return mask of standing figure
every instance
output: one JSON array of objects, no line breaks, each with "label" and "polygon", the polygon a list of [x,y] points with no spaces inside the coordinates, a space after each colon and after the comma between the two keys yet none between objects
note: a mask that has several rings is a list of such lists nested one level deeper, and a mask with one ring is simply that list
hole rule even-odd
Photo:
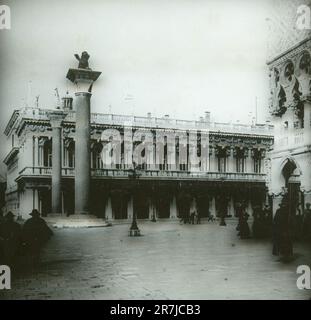
[{"label": "standing figure", "polygon": [[264,219],[265,231],[266,236],[271,236],[272,234],[272,227],[273,217],[271,208],[266,204],[263,209],[263,215]]},{"label": "standing figure", "polygon": [[241,203],[239,202],[237,202],[236,205],[236,215],[238,218],[238,224],[236,228],[237,231],[240,231],[240,227],[243,214],[243,208]]},{"label": "standing figure", "polygon": [[303,235],[304,239],[309,240],[311,240],[311,208],[310,210],[311,205],[310,203],[306,203],[306,209],[304,210],[303,225]]},{"label": "standing figure", "polygon": [[201,223],[201,219],[200,212],[198,211],[196,211],[196,223],[199,224]]},{"label": "standing figure", "polygon": [[290,229],[292,224],[292,221],[287,202],[283,200],[279,206],[276,212],[273,223],[273,255],[280,255],[286,259],[290,258],[293,254],[292,234]]},{"label": "standing figure", "polygon": [[261,238],[265,237],[266,233],[265,222],[264,213],[260,205],[255,205],[254,208],[254,212],[253,214],[254,218],[253,227],[252,225],[253,236],[256,238]]},{"label": "standing figure", "polygon": [[[0,266],[2,262],[4,257],[3,254],[4,256],[2,245],[1,238],[0,241]],[[3,215],[3,211],[1,208],[0,213],[0,229],[1,231],[1,226],[4,222],[5,221]]]},{"label": "standing figure", "polygon": [[27,251],[29,255],[31,267],[35,267],[39,263],[40,255],[40,251],[42,247],[50,238],[54,234],[51,230],[47,225],[44,219],[41,218],[38,210],[34,209],[30,214],[32,217],[26,221],[23,227],[23,238],[26,245]]},{"label": "standing figure", "polygon": [[248,223],[249,214],[244,210],[243,209],[243,213],[241,218],[240,225],[239,235],[241,239],[246,239],[250,238],[250,229]]},{"label": "standing figure", "polygon": [[196,212],[194,211],[193,210],[190,214],[190,224],[195,224],[195,218]]},{"label": "standing figure", "polygon": [[14,267],[15,263],[16,256],[21,242],[21,226],[16,222],[14,220],[15,215],[10,211],[5,215],[5,221],[1,224],[0,229],[0,239],[2,250],[2,259],[3,264],[10,266],[12,268]]}]

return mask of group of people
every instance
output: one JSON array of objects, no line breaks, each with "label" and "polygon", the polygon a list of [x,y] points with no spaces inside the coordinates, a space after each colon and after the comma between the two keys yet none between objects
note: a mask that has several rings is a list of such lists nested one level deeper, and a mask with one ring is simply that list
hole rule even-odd
[{"label": "group of people", "polygon": [[180,220],[181,224],[183,222],[185,224],[189,223],[190,224],[200,224],[201,222],[201,220],[199,212],[196,210],[194,210],[189,213],[184,214],[181,218]]},{"label": "group of people", "polygon": [[291,212],[290,207],[288,200],[285,197],[279,205],[279,207],[276,211],[273,221],[273,255],[279,255],[285,258],[291,258],[293,254],[293,240],[297,237],[298,231],[301,235],[300,239],[301,238],[310,241],[311,239],[311,204],[306,202],[306,207],[303,215]]},{"label": "group of people", "polygon": [[253,237],[256,238],[263,238],[270,237],[272,233],[272,211],[268,205],[265,205],[263,209],[260,205],[255,205],[253,209],[253,219],[254,217],[252,228]]},{"label": "group of people", "polygon": [[41,248],[50,238],[53,234],[52,230],[49,228],[44,219],[41,218],[38,210],[34,209],[30,214],[31,218],[25,221],[23,225],[15,221],[15,215],[10,211],[5,216],[1,215],[0,222],[0,264],[7,265],[14,269],[17,263],[17,257],[24,256],[28,257],[28,265],[32,268],[38,265]]}]

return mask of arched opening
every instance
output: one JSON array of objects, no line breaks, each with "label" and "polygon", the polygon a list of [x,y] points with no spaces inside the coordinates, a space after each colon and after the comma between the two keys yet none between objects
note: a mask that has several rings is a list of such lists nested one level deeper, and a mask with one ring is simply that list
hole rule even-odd
[{"label": "arched opening", "polygon": [[72,139],[68,145],[67,149],[68,153],[68,167],[73,168],[75,167],[75,143]]},{"label": "arched opening", "polygon": [[52,142],[51,140],[47,140],[44,142],[43,149],[43,165],[46,167],[52,167]]},{"label": "arched opening", "polygon": [[103,144],[100,142],[95,142],[92,147],[92,168],[97,169],[102,169],[103,167],[102,157],[101,155],[103,148]]},{"label": "arched opening", "polygon": [[111,192],[112,214],[114,219],[127,219],[128,202],[129,198],[128,194],[125,191],[121,189],[116,189],[112,191]]},{"label": "arched opening", "polygon": [[303,195],[300,190],[300,181],[299,177],[300,175],[300,171],[298,167],[296,162],[291,158],[287,158],[282,169],[282,174],[284,178],[284,185],[286,192],[285,197],[288,202],[288,208],[291,215],[295,216],[300,209],[301,205],[303,208]]},{"label": "arched opening", "polygon": [[284,178],[285,182],[285,187],[287,188],[291,177],[294,173],[294,172],[297,168],[297,166],[294,160],[287,158],[285,163],[282,169],[282,174]]}]

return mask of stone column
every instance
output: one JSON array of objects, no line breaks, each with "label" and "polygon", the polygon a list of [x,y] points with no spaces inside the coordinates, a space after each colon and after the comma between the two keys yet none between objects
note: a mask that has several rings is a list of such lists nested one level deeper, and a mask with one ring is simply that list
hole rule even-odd
[{"label": "stone column", "polygon": [[62,166],[62,147],[61,138],[62,140],[61,132],[61,128],[62,122],[66,114],[61,111],[53,111],[48,114],[52,128],[52,213],[62,213],[62,201],[61,188]]},{"label": "stone column", "polygon": [[132,219],[133,217],[133,195],[131,195],[129,200],[128,203],[127,212],[127,216],[128,220]]},{"label": "stone column", "polygon": [[155,213],[154,209],[155,210],[152,198],[150,196],[149,203],[149,219],[152,220]]},{"label": "stone column", "polygon": [[81,68],[77,69],[69,69],[66,77],[76,85],[75,99],[76,117],[76,129],[75,140],[76,144],[75,153],[75,214],[89,214],[90,181],[90,106],[91,92],[93,84],[101,74],[101,72],[92,71],[91,69],[84,69]]},{"label": "stone column", "polygon": [[112,213],[112,208],[111,197],[108,197],[105,210],[105,217],[107,220],[111,220],[113,218]]},{"label": "stone column", "polygon": [[38,167],[39,165],[39,144],[38,137],[34,137],[34,167]]},{"label": "stone column", "polygon": [[235,216],[234,203],[233,197],[231,195],[228,205],[228,214],[232,216],[233,217]]},{"label": "stone column", "polygon": [[246,153],[247,157],[246,155],[245,162],[245,170],[246,168],[245,172],[248,173],[253,173],[254,171],[254,164],[253,162],[254,160],[252,156],[252,152],[251,150],[247,150]]},{"label": "stone column", "polygon": [[170,203],[170,218],[176,218],[178,217],[177,210],[176,196],[174,195],[173,195],[171,200]]},{"label": "stone column", "polygon": [[230,150],[229,152],[228,161],[227,172],[234,172],[238,171],[236,169],[236,158],[234,156],[234,151],[233,147],[230,147],[229,150]]},{"label": "stone column", "polygon": [[210,199],[209,208],[210,214],[214,216],[215,217],[217,216],[216,209],[216,201],[214,196]]}]

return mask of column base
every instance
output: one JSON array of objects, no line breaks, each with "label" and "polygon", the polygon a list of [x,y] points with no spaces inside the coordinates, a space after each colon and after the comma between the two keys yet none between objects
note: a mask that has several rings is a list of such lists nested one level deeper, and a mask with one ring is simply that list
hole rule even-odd
[{"label": "column base", "polygon": [[64,215],[60,216],[61,215],[53,216],[49,216],[45,219],[47,223],[51,226],[55,228],[79,228],[104,227],[111,226],[112,224],[104,220],[93,215],[78,214],[74,214],[69,216],[68,217]]},{"label": "column base", "polygon": [[129,236],[134,237],[141,236],[140,230],[138,228],[136,229],[130,229],[128,235]]}]

